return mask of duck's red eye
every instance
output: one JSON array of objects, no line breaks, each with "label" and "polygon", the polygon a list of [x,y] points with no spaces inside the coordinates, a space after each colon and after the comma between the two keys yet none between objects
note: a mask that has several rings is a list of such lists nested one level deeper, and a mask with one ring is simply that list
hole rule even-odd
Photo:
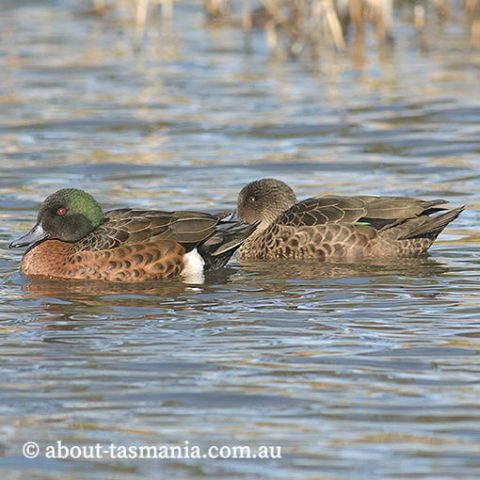
[{"label": "duck's red eye", "polygon": [[58,215],[62,216],[65,215],[66,211],[66,209],[62,207],[57,210],[57,215]]}]

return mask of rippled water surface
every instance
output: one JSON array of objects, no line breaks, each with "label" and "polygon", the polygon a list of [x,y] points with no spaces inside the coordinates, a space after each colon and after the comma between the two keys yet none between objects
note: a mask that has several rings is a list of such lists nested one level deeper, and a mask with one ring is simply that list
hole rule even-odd
[{"label": "rippled water surface", "polygon": [[[207,28],[195,2],[177,8],[171,28],[149,28],[143,50],[133,51],[130,26],[84,14],[76,1],[4,1],[0,6],[0,218],[0,467],[3,478],[65,479],[70,478],[272,478],[331,479],[478,478],[480,467],[480,337],[479,258],[480,54],[467,43],[462,28],[449,27],[448,35],[420,44],[407,26],[400,25],[396,45],[380,59],[372,48],[361,58],[328,54],[318,63],[269,60],[261,33],[254,34],[252,50],[245,51],[241,34],[234,28]],[[268,176],[287,180],[302,198],[319,192],[394,194],[446,199],[470,208],[445,231],[426,259],[352,265],[230,263],[227,268],[208,277],[205,285],[188,285],[174,281],[132,286],[26,280],[17,271],[22,252],[7,249],[9,241],[31,227],[40,201],[54,190],[67,186],[86,188],[107,208],[134,206],[168,209],[199,208],[210,210],[232,208],[239,188],[253,179]],[[185,445],[281,445],[282,459],[218,460],[62,459],[24,459],[21,449],[25,441],[36,441],[43,448],[60,440],[67,445]]]}]

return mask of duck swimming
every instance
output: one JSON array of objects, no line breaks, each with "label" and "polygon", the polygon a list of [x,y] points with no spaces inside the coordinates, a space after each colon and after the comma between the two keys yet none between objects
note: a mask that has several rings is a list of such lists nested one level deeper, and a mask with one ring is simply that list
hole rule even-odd
[{"label": "duck swimming", "polygon": [[256,259],[269,260],[287,258],[325,260],[342,258],[347,259],[394,257],[411,257],[425,254],[442,230],[464,210],[464,206],[451,209],[444,206],[445,200],[426,201],[408,197],[376,196],[317,196],[298,202],[294,191],[282,181],[266,178],[249,183],[239,192],[236,214],[244,222],[259,225],[240,247],[238,253],[240,259]]},{"label": "duck swimming", "polygon": [[40,208],[35,226],[27,234],[12,242],[9,247],[29,247],[22,260],[20,270],[24,275],[63,279],[92,280],[133,283],[179,276],[197,278],[206,270],[214,270],[223,266],[241,244],[255,229],[256,225],[247,225],[224,219],[219,215],[190,211],[169,212],[157,210],[127,209],[112,210],[104,214],[100,205],[91,195],[84,191],[72,188],[60,190],[47,197]]}]

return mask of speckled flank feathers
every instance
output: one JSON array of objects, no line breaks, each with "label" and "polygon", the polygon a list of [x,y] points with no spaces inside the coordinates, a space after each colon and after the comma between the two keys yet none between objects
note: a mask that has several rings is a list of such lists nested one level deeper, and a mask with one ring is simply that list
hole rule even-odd
[{"label": "speckled flank feathers", "polygon": [[262,222],[256,232],[243,243],[239,250],[239,256],[244,259],[251,258],[270,260],[283,258],[328,260],[338,258],[355,259],[373,257],[405,257],[425,254],[441,231],[463,211],[464,207],[449,210],[443,206],[446,202],[442,200],[425,201],[406,197],[355,196],[351,197],[334,196],[314,197],[297,203],[291,189],[285,183],[272,179],[263,179],[247,185],[239,194],[237,212],[242,220]]}]

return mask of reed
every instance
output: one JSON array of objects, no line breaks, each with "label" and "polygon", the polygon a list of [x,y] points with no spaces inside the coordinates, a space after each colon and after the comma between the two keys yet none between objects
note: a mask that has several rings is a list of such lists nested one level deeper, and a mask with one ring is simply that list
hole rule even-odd
[{"label": "reed", "polygon": [[[408,11],[414,28],[424,35],[429,24],[437,20],[450,21],[458,18],[458,14],[463,12],[466,27],[472,43],[478,45],[480,41],[480,0],[397,0],[394,4],[394,0],[205,0],[192,3],[203,11],[208,24],[236,26],[248,34],[253,30],[262,30],[268,47],[274,56],[288,58],[300,56],[306,52],[319,57],[326,47],[341,52],[353,45],[364,45],[367,34],[374,38],[379,49],[383,49],[394,42],[394,34],[397,10]],[[135,26],[135,36],[137,44],[141,44],[150,18],[158,16],[165,22],[172,20],[175,12],[175,4],[187,3],[187,0],[91,0],[91,11],[104,15],[106,12],[122,10]]]},{"label": "reed", "polygon": [[464,0],[464,7],[468,25],[470,30],[470,35],[472,43],[476,45],[480,44],[480,0]]}]

